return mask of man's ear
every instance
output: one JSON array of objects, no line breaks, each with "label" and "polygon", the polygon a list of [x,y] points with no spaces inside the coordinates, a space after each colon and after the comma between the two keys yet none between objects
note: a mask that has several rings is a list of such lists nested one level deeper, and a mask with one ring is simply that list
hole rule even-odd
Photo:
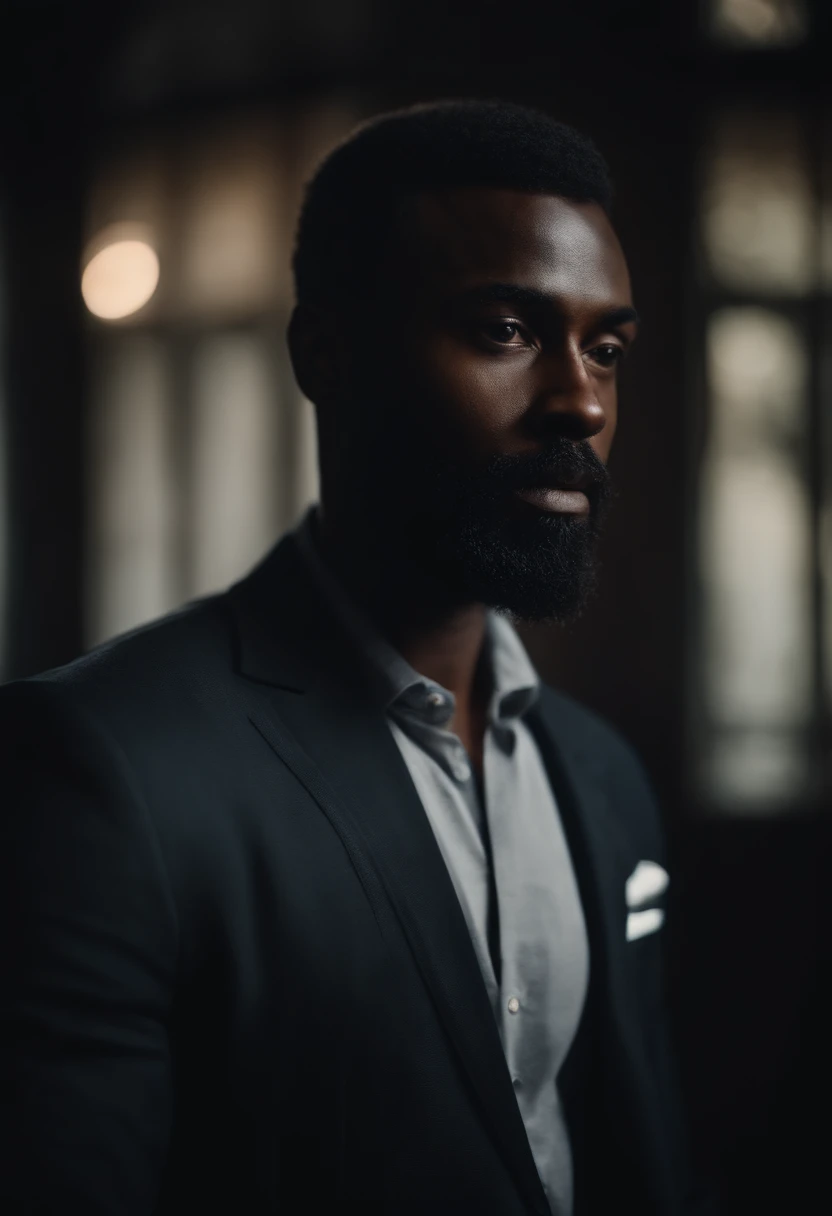
[{"label": "man's ear", "polygon": [[288,327],[287,340],[294,374],[303,394],[318,408],[326,408],[339,388],[343,389],[347,373],[344,363],[343,341],[331,315],[300,305],[294,308]]}]

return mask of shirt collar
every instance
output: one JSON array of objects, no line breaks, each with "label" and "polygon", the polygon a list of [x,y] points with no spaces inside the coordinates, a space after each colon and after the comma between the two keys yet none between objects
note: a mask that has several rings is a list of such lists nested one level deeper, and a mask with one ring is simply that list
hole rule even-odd
[{"label": "shirt collar", "polygon": [[[320,553],[315,535],[316,503],[307,509],[293,531],[302,559],[346,631],[364,658],[373,689],[386,710],[415,714],[437,726],[442,726],[452,718],[455,708],[455,695],[438,683],[420,674],[380,633]],[[488,712],[489,720],[504,722],[522,716],[539,696],[540,681],[518,634],[508,619],[489,609],[486,620],[486,641],[491,664],[493,686]]]}]

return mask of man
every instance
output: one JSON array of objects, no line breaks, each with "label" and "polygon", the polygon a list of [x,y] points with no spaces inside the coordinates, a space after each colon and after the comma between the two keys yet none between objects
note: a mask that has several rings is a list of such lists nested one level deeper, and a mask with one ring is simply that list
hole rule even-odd
[{"label": "man", "polygon": [[321,501],[241,583],[59,670],[3,689],[3,1181],[6,1213],[328,1213],[345,1209],[397,1216],[691,1211],[660,989],[662,850],[657,814],[638,761],[608,725],[538,680],[510,620],[570,619],[591,590],[594,544],[610,489],[606,465],[616,423],[616,373],[637,329],[626,263],[609,219],[610,189],[603,161],[588,140],[542,115],[508,104],[470,102],[417,107],[368,123],[326,160],[307,192],[294,260],[298,302],[288,333],[297,380],[318,411]]}]

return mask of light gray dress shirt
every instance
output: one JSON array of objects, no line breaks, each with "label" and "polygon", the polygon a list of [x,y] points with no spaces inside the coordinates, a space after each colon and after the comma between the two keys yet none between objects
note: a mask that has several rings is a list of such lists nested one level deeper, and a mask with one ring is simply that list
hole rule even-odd
[{"label": "light gray dress shirt", "polygon": [[[553,1216],[570,1216],[572,1209],[572,1164],[568,1133],[557,1089],[557,1075],[577,1031],[587,991],[589,963],[588,940],[576,880],[556,803],[540,753],[522,717],[539,695],[539,680],[517,633],[507,619],[489,610],[486,641],[492,681],[484,745],[482,797],[463,744],[446,726],[455,712],[454,695],[417,672],[378,632],[319,553],[315,538],[312,506],[294,532],[306,564],[368,665],[368,672],[434,832],[463,911],[495,1017],[530,1145]],[[499,924],[499,950],[489,948],[489,927]]]}]

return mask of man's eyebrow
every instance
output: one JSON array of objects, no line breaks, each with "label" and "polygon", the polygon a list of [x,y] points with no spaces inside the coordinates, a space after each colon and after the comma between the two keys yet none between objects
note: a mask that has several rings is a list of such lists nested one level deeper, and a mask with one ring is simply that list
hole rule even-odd
[{"label": "man's eyebrow", "polygon": [[[550,311],[558,307],[553,297],[537,289],[509,283],[493,283],[467,290],[459,297],[462,302],[479,303],[500,302],[515,303],[539,309],[544,308]],[[627,324],[639,324],[639,315],[632,306],[623,306],[606,311],[598,318],[598,328],[614,328]]]},{"label": "man's eyebrow", "polygon": [[640,318],[635,308],[628,306],[623,306],[604,313],[599,319],[599,328],[616,328],[626,324],[633,324],[637,326],[640,324]]}]

